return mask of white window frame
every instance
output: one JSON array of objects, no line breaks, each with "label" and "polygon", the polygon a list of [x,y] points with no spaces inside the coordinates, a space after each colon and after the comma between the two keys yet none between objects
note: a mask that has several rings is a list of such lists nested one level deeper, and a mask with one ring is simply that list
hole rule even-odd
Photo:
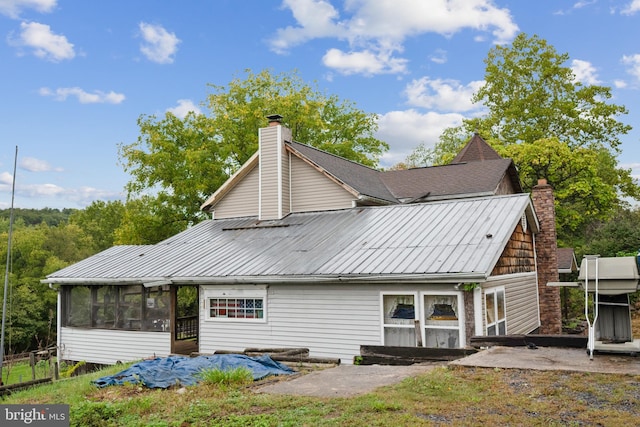
[{"label": "white window frame", "polygon": [[[214,322],[228,322],[251,323],[267,323],[267,291],[266,287],[252,287],[250,288],[227,288],[205,289],[203,293],[204,301],[205,321]],[[211,318],[211,299],[262,299],[263,318],[221,317],[217,316]]]},{"label": "white window frame", "polygon": [[[385,345],[385,329],[390,328],[411,329],[415,332],[415,321],[418,320],[419,310],[419,306],[418,293],[411,291],[404,292],[400,291],[395,292],[381,292],[380,295],[381,318],[380,322],[381,328],[381,336],[380,337],[381,345]],[[393,324],[385,324],[385,313],[384,300],[386,296],[412,296],[414,301],[414,321],[411,325]],[[414,348],[418,344],[414,342]]]},{"label": "white window frame", "polygon": [[[502,335],[500,332],[499,324],[504,322],[504,335],[508,335],[508,330],[506,310],[506,292],[504,286],[489,288],[484,291],[485,323],[485,334],[489,337],[489,327],[495,327],[495,333],[490,336],[497,336]],[[487,305],[487,298],[493,298],[494,322],[489,322],[489,315]],[[503,318],[499,318],[498,301],[498,294],[500,291],[503,295],[503,299],[502,301],[503,305],[502,309],[504,316]]]},{"label": "white window frame", "polygon": [[[458,333],[458,348],[464,348],[466,344],[465,323],[465,317],[464,296],[462,292],[458,291],[422,291],[420,295],[419,303],[420,307],[420,318],[422,338],[423,345],[427,347],[427,330],[431,329],[434,330],[448,330],[457,329]],[[426,309],[424,301],[426,296],[455,296],[457,299],[458,311],[457,315],[458,319],[458,325],[456,326],[426,325]]]}]

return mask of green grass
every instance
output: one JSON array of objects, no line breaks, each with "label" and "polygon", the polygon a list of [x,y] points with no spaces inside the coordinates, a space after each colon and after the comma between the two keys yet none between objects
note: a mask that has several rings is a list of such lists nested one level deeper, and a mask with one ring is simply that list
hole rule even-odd
[{"label": "green grass", "polygon": [[[8,362],[4,362],[2,370],[2,375],[3,383],[7,385],[30,381],[34,379],[32,369],[28,361],[14,362],[16,363]],[[48,361],[41,361],[36,364],[35,369],[36,379],[42,379],[51,376],[50,371],[50,366]]]},{"label": "green grass", "polygon": [[148,389],[138,385],[113,386],[99,389],[91,385],[90,380],[121,371],[123,366],[114,366],[98,372],[15,393],[1,403],[66,403],[70,405],[71,425],[79,426],[366,426],[477,425],[525,425],[530,426],[601,425],[606,426],[635,425],[640,416],[640,376],[456,367],[443,367],[367,394],[350,398],[323,398],[258,394],[252,384],[247,385],[240,372],[224,374],[208,372],[213,381],[204,380],[200,385],[170,390]]},{"label": "green grass", "polygon": [[230,370],[208,369],[200,372],[200,379],[206,384],[217,385],[224,388],[230,386],[238,386],[247,385],[253,382],[253,375],[250,369],[241,367]]}]

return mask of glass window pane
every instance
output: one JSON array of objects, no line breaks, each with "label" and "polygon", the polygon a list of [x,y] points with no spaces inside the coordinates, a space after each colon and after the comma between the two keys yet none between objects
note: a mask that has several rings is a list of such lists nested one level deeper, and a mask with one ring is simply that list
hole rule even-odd
[{"label": "glass window pane", "polygon": [[504,321],[499,322],[498,325],[498,334],[501,335],[505,335],[506,333],[506,321],[502,320]]},{"label": "glass window pane", "polygon": [[487,324],[495,323],[496,319],[495,318],[495,294],[492,292],[490,292],[485,294],[486,310],[486,320]]},{"label": "glass window pane", "polygon": [[383,295],[384,324],[390,324],[413,325],[415,318],[415,304],[413,295]]},{"label": "glass window pane", "polygon": [[133,329],[139,330],[141,326],[142,290],[142,286],[138,285],[132,286],[122,286],[118,287],[118,296],[116,328]]},{"label": "glass window pane", "polygon": [[414,347],[416,346],[415,329],[411,328],[404,328],[384,327],[384,344],[387,346],[393,346]]},{"label": "glass window pane", "polygon": [[428,325],[451,326],[458,326],[458,300],[456,295],[427,295],[424,297],[425,317],[425,324]]},{"label": "glass window pane", "polygon": [[459,348],[459,333],[458,329],[440,329],[426,328],[426,341],[425,346],[431,348]]},{"label": "glass window pane", "polygon": [[115,310],[117,294],[117,290],[115,286],[100,286],[92,289],[92,326],[99,328],[113,328],[115,325]]},{"label": "glass window pane", "polygon": [[264,319],[264,300],[261,298],[208,298],[209,308],[209,318],[215,318],[256,319]]},{"label": "glass window pane", "polygon": [[91,293],[89,287],[85,286],[70,286],[65,288],[66,302],[66,308],[65,326],[78,327],[90,327]]},{"label": "glass window pane", "polygon": [[497,320],[505,319],[505,295],[504,290],[499,290],[496,292],[497,298],[497,302],[498,316]]},{"label": "glass window pane", "polygon": [[170,297],[169,286],[162,286],[160,287],[146,288],[145,293],[144,328],[145,330],[162,332],[170,330]]},{"label": "glass window pane", "polygon": [[487,334],[488,336],[492,336],[496,335],[496,329],[495,325],[494,325],[487,327]]}]

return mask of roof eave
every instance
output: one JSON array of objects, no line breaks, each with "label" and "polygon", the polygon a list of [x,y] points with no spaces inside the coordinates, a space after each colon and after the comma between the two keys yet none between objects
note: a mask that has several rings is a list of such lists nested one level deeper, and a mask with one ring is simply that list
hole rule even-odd
[{"label": "roof eave", "polygon": [[124,285],[152,283],[159,281],[169,281],[173,284],[212,285],[247,284],[271,284],[275,283],[298,284],[306,284],[315,282],[330,283],[361,283],[365,282],[386,283],[450,283],[473,282],[485,282],[489,275],[484,272],[461,272],[459,273],[430,273],[388,274],[340,275],[328,275],[264,276],[236,276],[214,277],[184,277],[160,278],[156,277],[140,278],[49,278],[40,281],[45,284],[72,285],[111,285],[120,284]]}]

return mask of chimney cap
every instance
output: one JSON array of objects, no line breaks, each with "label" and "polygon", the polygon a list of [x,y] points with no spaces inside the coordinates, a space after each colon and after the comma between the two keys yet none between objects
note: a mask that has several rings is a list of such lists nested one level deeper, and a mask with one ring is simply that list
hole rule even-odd
[{"label": "chimney cap", "polygon": [[271,114],[273,115],[268,115],[267,118],[271,124],[273,122],[278,122],[279,124],[283,118],[284,117],[278,114]]}]

